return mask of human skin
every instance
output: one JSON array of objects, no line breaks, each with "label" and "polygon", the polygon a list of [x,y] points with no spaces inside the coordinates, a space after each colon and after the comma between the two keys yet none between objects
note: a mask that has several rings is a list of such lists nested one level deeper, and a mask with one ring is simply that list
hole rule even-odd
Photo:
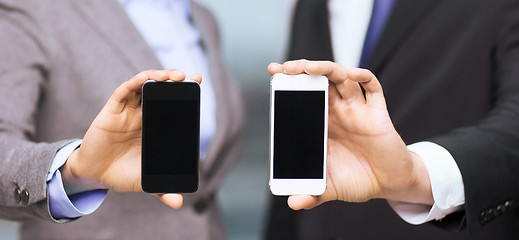
[{"label": "human skin", "polygon": [[[309,209],[328,201],[338,200],[352,202],[363,202],[376,198],[383,198],[391,200],[432,205],[434,202],[428,173],[424,163],[418,155],[407,149],[406,145],[395,129],[390,119],[381,85],[376,78],[369,70],[355,68],[347,69],[333,62],[323,61],[296,60],[283,63],[285,64],[272,63],[267,67],[271,75],[278,73],[293,74],[325,75],[330,80],[329,96],[327,189],[321,196],[301,195],[294,195],[289,197],[288,204],[293,210]],[[362,92],[359,82],[365,90],[365,96]]]},{"label": "human skin", "polygon": [[[143,85],[147,80],[164,81],[169,80],[182,81],[186,78],[183,72],[176,70],[149,70],[141,72],[119,86],[114,92],[103,108],[94,120],[83,138],[81,146],[75,150],[60,169],[62,173],[64,183],[96,188],[109,189],[119,192],[143,192],[141,185],[141,123],[142,119],[141,90]],[[165,204],[175,209],[179,209],[184,201],[181,194],[154,194]],[[201,76],[197,74],[189,78],[201,84]]]}]

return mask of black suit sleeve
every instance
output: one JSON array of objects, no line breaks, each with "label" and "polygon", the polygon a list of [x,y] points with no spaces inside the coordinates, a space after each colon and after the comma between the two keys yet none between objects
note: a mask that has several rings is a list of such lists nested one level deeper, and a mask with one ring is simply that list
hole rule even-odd
[{"label": "black suit sleeve", "polygon": [[[491,86],[494,90],[495,105],[486,117],[473,126],[457,129],[447,134],[432,139],[432,141],[446,148],[452,155],[456,161],[461,172],[465,188],[465,220],[470,234],[480,229],[486,224],[499,217],[512,211],[519,202],[519,17],[517,3],[511,3],[515,6],[507,6],[503,11],[499,33],[492,56],[494,64],[495,83]],[[462,98],[463,93],[459,93]]]}]

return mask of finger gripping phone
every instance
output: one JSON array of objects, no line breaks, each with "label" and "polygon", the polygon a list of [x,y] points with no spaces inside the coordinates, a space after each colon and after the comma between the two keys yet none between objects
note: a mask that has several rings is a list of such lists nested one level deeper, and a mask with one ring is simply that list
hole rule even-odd
[{"label": "finger gripping phone", "polygon": [[175,82],[171,81],[159,82],[150,80],[143,85],[142,94],[142,134],[141,183],[143,191],[149,193],[192,193],[197,191],[199,182],[200,127],[200,87],[198,83],[193,81]]},{"label": "finger gripping phone", "polygon": [[304,74],[296,75],[276,74],[272,77],[270,95],[271,99],[270,122],[270,190],[275,195],[292,195],[299,194],[320,195],[326,190],[327,139],[328,101],[328,79],[323,76],[311,76]]}]

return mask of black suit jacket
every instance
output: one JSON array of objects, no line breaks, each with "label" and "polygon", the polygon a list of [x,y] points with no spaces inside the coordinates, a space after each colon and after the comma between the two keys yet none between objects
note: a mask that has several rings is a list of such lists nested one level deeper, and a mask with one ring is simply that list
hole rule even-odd
[{"label": "black suit jacket", "polygon": [[[507,239],[519,239],[519,213],[516,207],[519,199],[519,0],[397,0],[379,41],[366,67],[374,72],[382,84],[390,115],[398,131],[406,143],[428,140],[445,147],[455,159],[460,169],[464,181],[466,202],[463,212],[450,215],[443,220],[417,226],[408,224],[398,217],[384,200],[374,200],[359,204],[336,202],[327,203],[312,210],[295,212],[288,209],[285,198],[276,198],[272,203],[267,234],[267,239]],[[327,10],[320,0],[300,0],[295,13],[291,40],[290,59],[304,58],[333,60],[329,32]]]}]

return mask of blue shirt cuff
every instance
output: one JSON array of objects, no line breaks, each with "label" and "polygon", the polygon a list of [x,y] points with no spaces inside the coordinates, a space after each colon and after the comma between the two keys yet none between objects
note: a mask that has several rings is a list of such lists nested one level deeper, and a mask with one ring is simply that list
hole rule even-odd
[{"label": "blue shirt cuff", "polygon": [[59,168],[63,165],[75,149],[81,144],[82,140],[75,140],[58,150],[54,158],[47,176],[48,192],[49,196],[49,210],[53,218],[57,219],[68,218],[75,218],[90,214],[96,210],[101,204],[105,198],[108,190],[104,189],[97,189],[78,193],[70,195],[70,196],[66,193]]}]

